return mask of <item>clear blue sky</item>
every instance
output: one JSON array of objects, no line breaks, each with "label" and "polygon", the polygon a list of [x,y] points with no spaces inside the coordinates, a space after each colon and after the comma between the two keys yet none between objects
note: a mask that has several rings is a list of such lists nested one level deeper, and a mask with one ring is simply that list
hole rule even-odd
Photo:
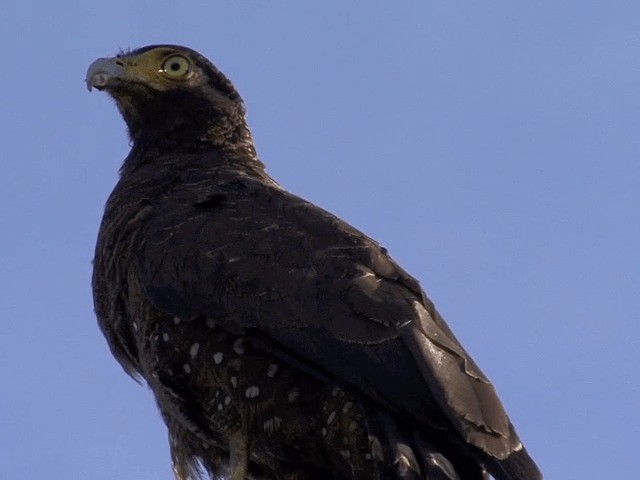
[{"label": "clear blue sky", "polygon": [[640,2],[572,0],[562,2],[338,1],[54,2],[4,0],[0,6],[2,55],[0,81],[1,182],[0,195],[0,472],[3,479],[171,480],[166,433],[148,390],[133,383],[112,359],[94,319],[90,289],[91,258],[102,209],[128,147],[124,124],[107,95],[87,93],[83,81],[87,65],[97,57],[152,43],[177,43],[193,47],[209,57],[233,80],[248,104],[249,119],[261,158],[282,185],[336,213],[381,242],[422,284],[459,337],[496,385],[519,432],[548,479],[636,478],[640,467],[637,442],[640,431]]}]

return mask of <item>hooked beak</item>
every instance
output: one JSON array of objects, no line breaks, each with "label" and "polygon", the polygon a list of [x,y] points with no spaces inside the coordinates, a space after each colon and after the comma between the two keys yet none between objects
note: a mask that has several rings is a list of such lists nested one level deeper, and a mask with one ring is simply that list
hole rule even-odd
[{"label": "hooked beak", "polygon": [[118,57],[113,57],[111,58],[99,58],[90,65],[87,72],[85,80],[89,91],[94,87],[99,90],[103,90],[109,86],[114,80],[121,79],[124,72],[123,63]]}]

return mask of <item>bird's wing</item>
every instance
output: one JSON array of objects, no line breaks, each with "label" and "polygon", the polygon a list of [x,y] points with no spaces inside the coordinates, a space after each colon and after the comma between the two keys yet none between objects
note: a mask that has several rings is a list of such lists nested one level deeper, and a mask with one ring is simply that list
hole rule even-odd
[{"label": "bird's wing", "polygon": [[137,259],[138,275],[151,303],[160,310],[185,319],[212,318],[230,330],[252,332],[276,342],[278,354],[297,359],[304,367],[342,380],[381,402],[386,402],[425,423],[444,414],[465,440],[497,458],[504,458],[521,446],[492,385],[465,351],[420,288],[419,283],[398,266],[377,243],[328,212],[274,186],[245,178],[194,190],[175,191],[171,197],[157,199],[152,218],[141,233]]}]

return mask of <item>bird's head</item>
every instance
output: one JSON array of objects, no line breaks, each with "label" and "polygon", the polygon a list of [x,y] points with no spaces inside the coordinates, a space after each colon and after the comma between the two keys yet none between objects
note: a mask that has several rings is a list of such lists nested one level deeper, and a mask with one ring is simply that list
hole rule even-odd
[{"label": "bird's head", "polygon": [[245,120],[245,112],[242,99],[230,81],[207,59],[195,51],[185,47],[170,45],[155,45],[120,53],[114,57],[96,59],[89,67],[86,77],[86,84],[90,91],[94,88],[108,93],[115,101],[128,127],[133,143],[146,143],[178,149],[184,146],[192,148],[199,144],[220,144],[229,145],[242,141],[251,140]]}]

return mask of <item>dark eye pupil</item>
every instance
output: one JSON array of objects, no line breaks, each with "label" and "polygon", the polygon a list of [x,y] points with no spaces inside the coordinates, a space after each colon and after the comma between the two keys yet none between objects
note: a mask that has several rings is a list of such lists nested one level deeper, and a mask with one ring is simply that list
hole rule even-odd
[{"label": "dark eye pupil", "polygon": [[176,71],[180,70],[181,67],[179,63],[177,62],[175,62],[171,64],[170,67],[171,70]]}]

